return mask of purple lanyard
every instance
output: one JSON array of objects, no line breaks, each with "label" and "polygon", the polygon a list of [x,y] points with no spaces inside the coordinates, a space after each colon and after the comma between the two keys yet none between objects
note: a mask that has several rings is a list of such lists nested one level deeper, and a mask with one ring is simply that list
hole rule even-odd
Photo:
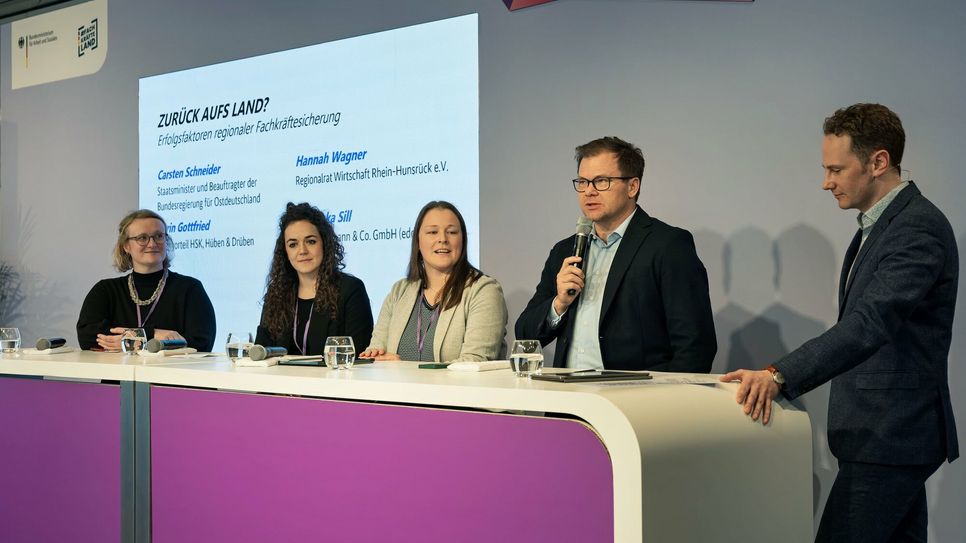
[{"label": "purple lanyard", "polygon": [[[136,309],[138,320],[138,328],[141,328],[147,321],[153,313],[159,301],[164,289],[166,284],[161,286],[161,288],[147,315],[142,321],[140,309],[140,305],[136,304]],[[162,280],[165,278],[163,276]]]},{"label": "purple lanyard", "polygon": [[307,320],[304,329],[302,346],[300,347],[298,343],[297,336],[298,303],[298,299],[297,298],[293,319],[293,342],[302,355],[305,355],[307,350],[307,338],[312,315],[314,308],[310,308]]},{"label": "purple lanyard", "polygon": [[420,293],[416,300],[417,324],[416,336],[419,358],[421,361],[425,340],[430,328],[432,327],[439,314],[439,304],[434,308],[425,332],[422,329],[422,321],[421,314],[423,309],[419,306],[424,296]]}]

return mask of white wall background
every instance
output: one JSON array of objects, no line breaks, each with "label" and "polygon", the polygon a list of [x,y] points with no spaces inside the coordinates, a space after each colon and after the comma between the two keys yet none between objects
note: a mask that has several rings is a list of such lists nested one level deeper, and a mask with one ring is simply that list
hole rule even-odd
[{"label": "white wall background", "polygon": [[[835,322],[837,270],[855,228],[854,213],[839,211],[833,198],[819,189],[821,122],[838,107],[861,101],[878,101],[892,107],[904,121],[908,140],[903,166],[924,192],[946,212],[961,242],[966,239],[966,193],[959,170],[966,113],[962,89],[966,87],[966,3],[956,0],[760,0],[750,3],[643,0],[565,0],[512,13],[498,0],[270,1],[262,0],[109,0],[110,46],[104,68],[92,76],[10,91],[10,27],[4,24],[0,38],[0,259],[19,268],[26,300],[15,308],[15,322],[28,340],[47,333],[74,337],[74,322],[84,296],[95,280],[112,275],[110,253],[118,218],[137,205],[137,78],[475,12],[480,13],[481,240],[481,267],[504,284],[512,324],[530,296],[551,244],[571,233],[578,210],[569,179],[574,176],[573,146],[601,135],[618,135],[642,146],[647,160],[642,204],[652,215],[695,232],[700,255],[709,271],[719,344],[715,370],[751,365],[762,366]],[[961,541],[966,533],[966,461],[944,466],[929,482],[931,542]],[[815,428],[816,523],[837,466],[824,441],[826,388],[803,398]],[[949,366],[954,405],[966,442],[966,294],[961,299]]]}]

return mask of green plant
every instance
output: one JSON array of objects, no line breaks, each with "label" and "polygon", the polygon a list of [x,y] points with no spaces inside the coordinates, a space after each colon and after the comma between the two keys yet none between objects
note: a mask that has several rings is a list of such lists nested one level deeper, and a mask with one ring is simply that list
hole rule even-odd
[{"label": "green plant", "polygon": [[21,288],[21,282],[20,275],[16,269],[11,265],[4,263],[0,263],[0,324],[5,323],[9,323],[15,320],[18,309],[24,298]]}]

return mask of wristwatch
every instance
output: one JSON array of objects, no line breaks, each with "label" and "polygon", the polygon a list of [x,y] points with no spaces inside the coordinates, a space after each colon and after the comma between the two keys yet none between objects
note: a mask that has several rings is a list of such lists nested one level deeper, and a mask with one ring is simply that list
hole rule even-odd
[{"label": "wristwatch", "polygon": [[785,383],[785,379],[782,373],[772,364],[770,364],[764,369],[771,373],[774,381],[779,387],[780,389],[784,388]]}]

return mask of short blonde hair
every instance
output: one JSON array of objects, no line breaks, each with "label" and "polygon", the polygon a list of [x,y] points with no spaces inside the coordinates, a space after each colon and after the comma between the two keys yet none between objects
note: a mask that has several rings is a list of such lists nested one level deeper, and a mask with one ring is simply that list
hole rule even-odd
[{"label": "short blonde hair", "polygon": [[127,214],[120,222],[118,228],[118,235],[113,254],[113,264],[116,270],[122,273],[129,271],[133,268],[133,263],[130,254],[124,251],[124,246],[128,240],[127,229],[134,220],[141,219],[155,219],[160,221],[164,227],[166,240],[165,247],[165,257],[163,261],[163,267],[168,268],[173,257],[171,245],[171,239],[167,232],[167,225],[163,218],[154,211],[146,209],[140,209]]}]

